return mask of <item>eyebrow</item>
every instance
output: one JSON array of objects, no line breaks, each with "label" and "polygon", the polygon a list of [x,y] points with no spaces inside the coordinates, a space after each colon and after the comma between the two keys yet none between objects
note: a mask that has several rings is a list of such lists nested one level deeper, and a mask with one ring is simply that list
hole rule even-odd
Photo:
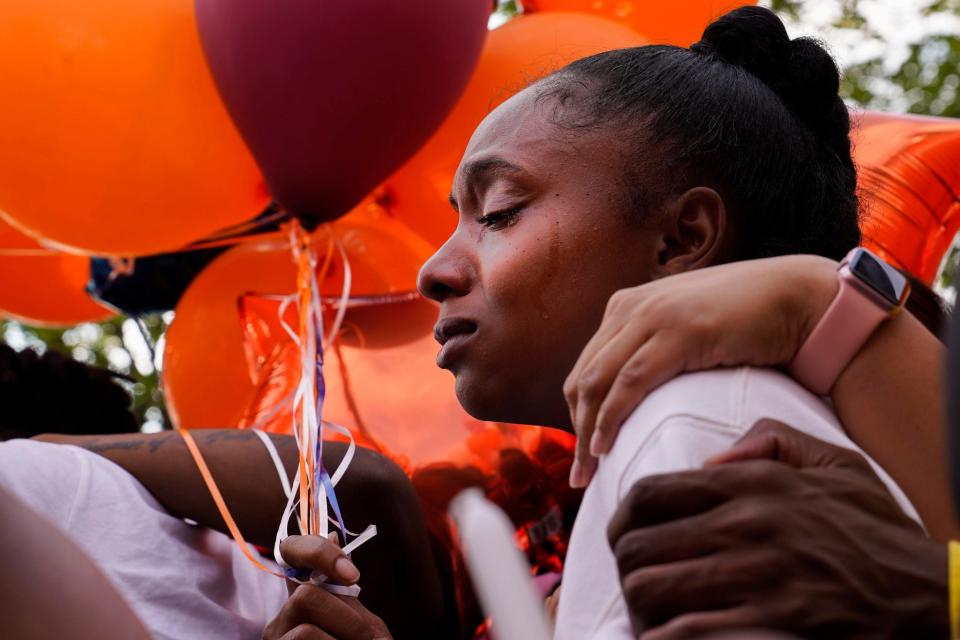
[{"label": "eyebrow", "polygon": [[[506,175],[525,174],[526,172],[523,168],[501,157],[495,156],[488,158],[484,158],[467,163],[462,170],[464,181],[467,185],[483,185],[500,176]],[[452,191],[448,196],[448,201],[455,210],[459,211],[459,205]]]}]

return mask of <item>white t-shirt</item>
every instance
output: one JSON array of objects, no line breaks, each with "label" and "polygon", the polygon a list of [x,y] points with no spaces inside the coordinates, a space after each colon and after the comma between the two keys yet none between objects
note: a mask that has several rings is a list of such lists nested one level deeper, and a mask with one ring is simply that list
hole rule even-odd
[{"label": "white t-shirt", "polygon": [[168,514],[134,477],[118,466],[100,456],[77,447],[23,440],[0,443],[0,485],[56,525],[81,546],[117,587],[156,639],[260,639],[264,626],[276,614],[288,596],[284,581],[254,568],[231,539],[221,533],[188,524]]},{"label": "white t-shirt", "polygon": [[[612,451],[601,459],[597,472],[586,492],[573,530],[564,570],[554,638],[558,640],[634,639],[620,584],[616,563],[606,536],[606,527],[616,508],[637,480],[650,475],[699,468],[707,458],[728,448],[763,417],[774,418],[822,440],[863,452],[847,437],[830,407],[783,374],[767,369],[722,369],[683,375],[666,384],[647,397],[624,424]],[[890,477],[871,460],[872,465],[906,514],[920,522],[915,509]]]}]

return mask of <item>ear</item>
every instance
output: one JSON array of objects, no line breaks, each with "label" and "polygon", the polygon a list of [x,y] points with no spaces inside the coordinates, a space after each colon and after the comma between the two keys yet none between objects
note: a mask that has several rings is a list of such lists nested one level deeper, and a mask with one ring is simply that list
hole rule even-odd
[{"label": "ear", "polygon": [[662,236],[658,254],[658,270],[661,277],[705,267],[718,262],[722,255],[722,249],[727,243],[727,211],[722,197],[715,191],[707,187],[696,187],[687,191],[666,206],[660,219]]}]

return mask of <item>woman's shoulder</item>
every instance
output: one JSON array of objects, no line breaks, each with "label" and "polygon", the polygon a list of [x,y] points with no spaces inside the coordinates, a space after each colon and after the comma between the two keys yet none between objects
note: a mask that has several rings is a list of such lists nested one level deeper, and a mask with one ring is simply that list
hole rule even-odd
[{"label": "woman's shoulder", "polygon": [[654,424],[676,416],[687,416],[739,427],[750,427],[759,417],[778,417],[774,415],[766,416],[767,411],[776,413],[786,408],[790,414],[811,414],[829,422],[836,422],[831,406],[825,399],[815,396],[783,372],[774,368],[743,367],[721,368],[681,374],[648,394],[624,423],[624,427],[632,423]]}]

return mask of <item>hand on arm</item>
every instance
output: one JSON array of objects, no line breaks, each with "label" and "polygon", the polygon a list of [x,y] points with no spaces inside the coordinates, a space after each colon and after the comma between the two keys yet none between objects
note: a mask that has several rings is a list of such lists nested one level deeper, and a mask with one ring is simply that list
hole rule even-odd
[{"label": "hand on arm", "polygon": [[579,484],[584,484],[595,468],[597,454],[610,450],[621,424],[649,392],[681,373],[734,365],[775,366],[789,361],[837,292],[836,262],[816,256],[790,256],[760,260],[736,262],[684,273],[619,291],[610,299],[600,328],[581,353],[563,388],[578,437],[577,458]]},{"label": "hand on arm", "polygon": [[[722,366],[775,366],[788,364],[832,301],[838,289],[835,262],[818,256],[787,256],[760,260],[737,262],[681,274],[622,291],[612,297],[601,327],[582,353],[564,388],[578,437],[577,461],[570,481],[583,486],[596,467],[596,455],[609,450],[623,421],[651,390],[680,373]],[[835,409],[852,439],[889,472],[916,506],[931,534],[941,541],[960,534],[949,498],[942,431],[942,344],[906,311],[883,323],[837,380],[831,393]]]},{"label": "hand on arm", "polygon": [[946,547],[927,538],[916,524],[903,513],[862,456],[812,438],[777,422],[762,421],[731,450],[714,458],[701,470],[648,477],[636,483],[609,523],[608,536],[619,566],[624,594],[636,630],[646,640],[674,640],[741,628],[770,628],[814,638],[939,638],[948,636]]}]

